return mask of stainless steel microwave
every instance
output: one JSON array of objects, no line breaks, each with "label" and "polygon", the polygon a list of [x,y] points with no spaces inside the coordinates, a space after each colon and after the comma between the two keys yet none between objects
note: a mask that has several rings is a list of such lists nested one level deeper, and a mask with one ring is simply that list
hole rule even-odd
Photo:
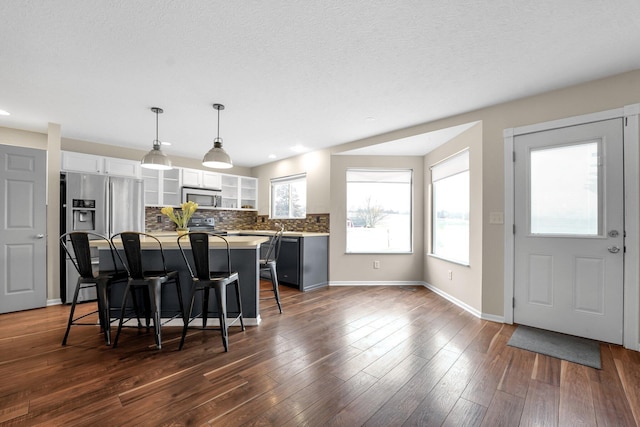
[{"label": "stainless steel microwave", "polygon": [[191,187],[182,187],[182,203],[192,201],[196,203],[201,207],[221,207],[222,201],[221,191],[217,190]]}]

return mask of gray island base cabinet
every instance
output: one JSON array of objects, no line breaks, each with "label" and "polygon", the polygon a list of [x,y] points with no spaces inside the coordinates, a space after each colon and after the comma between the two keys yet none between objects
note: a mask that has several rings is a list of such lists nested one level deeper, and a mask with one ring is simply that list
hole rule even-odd
[{"label": "gray island base cabinet", "polygon": [[283,237],[281,249],[277,264],[278,276],[279,281],[285,285],[293,286],[301,291],[307,291],[328,286],[328,236],[316,236],[312,237]]},{"label": "gray island base cabinet", "polygon": [[[231,246],[231,261],[232,269],[239,272],[241,295],[245,325],[256,325],[260,324],[259,307],[259,263],[260,245],[266,241],[266,237],[260,237],[251,244],[242,244],[237,247]],[[167,269],[179,271],[185,310],[187,310],[190,296],[191,279],[183,258],[177,246],[164,243],[167,238],[163,238],[163,247]],[[180,310],[175,286],[164,286],[162,292],[161,309],[163,321],[172,317]],[[142,252],[143,260],[151,263],[146,268],[155,270],[162,269],[162,264],[157,249],[146,249],[143,245]],[[211,249],[211,269],[226,269],[226,250],[222,248]],[[113,286],[110,302],[112,308],[121,307],[124,286]],[[212,290],[209,299],[210,313],[209,322],[212,326],[217,324],[217,313],[215,295]],[[99,250],[101,268],[108,269],[112,266],[111,256],[107,250]],[[228,310],[230,315],[236,312],[237,303],[233,292],[228,292],[227,297]],[[200,292],[194,304],[194,313],[199,313],[202,302]],[[176,319],[176,325],[182,325],[181,319]],[[192,257],[189,249],[185,251],[188,257]],[[239,236],[228,240],[243,238]],[[169,241],[175,242],[175,237]]]},{"label": "gray island base cabinet", "polygon": [[[328,286],[328,249],[329,235],[324,233],[307,233],[285,232],[282,240],[280,252],[277,262],[278,282],[284,285],[296,288],[301,291],[307,291]],[[239,235],[244,236],[266,235],[273,236],[274,232],[243,232]],[[262,256],[266,253],[267,244],[263,244]],[[264,278],[269,279],[268,274]]]}]

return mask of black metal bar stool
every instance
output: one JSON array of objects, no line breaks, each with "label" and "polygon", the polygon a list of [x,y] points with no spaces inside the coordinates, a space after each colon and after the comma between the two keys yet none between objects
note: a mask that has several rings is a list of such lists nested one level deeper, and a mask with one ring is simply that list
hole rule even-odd
[{"label": "black metal bar stool", "polygon": [[[284,233],[284,226],[281,226],[280,230],[273,236],[271,238],[264,258],[261,257],[259,264],[261,272],[268,272],[272,283],[272,288],[279,311],[282,313],[279,291],[279,286],[277,274],[277,260],[279,255],[283,233]],[[266,299],[265,297],[260,299]]]},{"label": "black metal bar stool", "polygon": [[[113,347],[117,346],[118,341],[125,318],[128,294],[136,288],[146,289],[149,297],[144,301],[151,307],[147,307],[147,328],[149,325],[149,308],[153,323],[156,347],[160,350],[162,345],[161,332],[162,321],[161,316],[161,298],[162,288],[168,284],[175,284],[179,303],[180,312],[172,316],[167,322],[179,316],[184,320],[184,308],[178,270],[167,270],[164,252],[160,240],[152,235],[139,232],[122,232],[111,237],[112,246],[116,247],[119,240],[123,247],[126,260],[125,266],[128,272],[128,281],[122,303],[119,323]],[[145,270],[141,247],[141,238],[157,247],[148,252],[158,253],[162,264],[162,270]]]},{"label": "black metal bar stool", "polygon": [[[224,349],[228,352],[228,327],[232,325],[239,319],[243,332],[245,328],[243,318],[238,272],[231,270],[230,249],[227,239],[217,234],[204,232],[192,232],[178,237],[177,242],[192,279],[189,308],[186,317],[179,349],[182,349],[189,324],[199,316],[202,320],[202,330],[207,329],[207,321],[209,310],[209,290],[213,289],[216,297],[218,316]],[[210,251],[209,239],[219,239],[224,241],[226,250],[226,260],[222,260],[223,268],[218,271],[212,271],[210,265],[210,258],[222,251]],[[238,310],[238,314],[231,322],[227,321],[227,286],[233,286],[235,293]],[[203,292],[203,299],[200,315],[193,315],[194,300],[197,292]],[[184,246],[188,237],[192,256],[187,256]],[[192,262],[195,268],[191,266]]]},{"label": "black metal bar stool", "polygon": [[[93,314],[98,313],[99,324],[103,332],[106,345],[111,345],[110,325],[111,321],[111,309],[109,299],[111,285],[119,282],[125,284],[129,276],[124,268],[118,269],[114,250],[108,238],[99,234],[83,231],[75,231],[61,235],[60,239],[61,245],[79,274],[75,289],[67,325],[62,345],[66,345],[70,330],[72,325],[96,326],[95,322],[89,323],[83,319]],[[92,262],[90,240],[95,242],[100,241],[106,242],[111,253],[114,269],[110,270],[95,271]],[[93,287],[96,289],[98,309],[78,317],[74,318],[77,301],[80,290]]]}]

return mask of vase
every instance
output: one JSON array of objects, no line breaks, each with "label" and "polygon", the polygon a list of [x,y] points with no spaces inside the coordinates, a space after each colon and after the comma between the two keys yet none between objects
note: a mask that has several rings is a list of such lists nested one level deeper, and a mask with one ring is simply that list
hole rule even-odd
[{"label": "vase", "polygon": [[181,236],[185,234],[189,233],[189,228],[178,228],[176,229],[178,236]]}]

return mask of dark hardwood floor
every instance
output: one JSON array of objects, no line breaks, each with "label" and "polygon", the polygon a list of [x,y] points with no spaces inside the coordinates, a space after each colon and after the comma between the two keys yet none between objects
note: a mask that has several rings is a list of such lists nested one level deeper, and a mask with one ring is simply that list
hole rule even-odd
[{"label": "dark hardwood floor", "polygon": [[[300,426],[470,426],[474,425],[503,426],[634,426],[640,421],[640,353],[601,343],[603,370],[598,370],[506,346],[515,327],[478,319],[422,287],[336,287],[303,293],[281,286],[284,313],[279,315],[274,300],[262,301],[262,325],[242,331],[234,327],[230,333],[230,352],[224,353],[218,332],[191,331],[181,352],[177,351],[181,327],[163,327],[163,350],[155,350],[152,332],[124,329],[117,349],[107,348],[97,327],[73,327],[66,347],[60,346],[69,310],[68,305],[0,315],[0,425],[38,425],[119,426],[123,425]],[[95,304],[90,303],[80,306],[86,311]]]}]

